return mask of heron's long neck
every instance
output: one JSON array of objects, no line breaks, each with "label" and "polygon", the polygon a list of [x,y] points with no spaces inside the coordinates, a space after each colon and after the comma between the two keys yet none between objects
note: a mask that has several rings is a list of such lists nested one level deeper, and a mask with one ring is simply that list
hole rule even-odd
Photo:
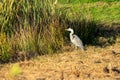
[{"label": "heron's long neck", "polygon": [[69,34],[72,35],[73,35],[74,32],[73,31]]},{"label": "heron's long neck", "polygon": [[72,30],[70,34],[70,38],[72,41],[73,37],[74,32]]}]

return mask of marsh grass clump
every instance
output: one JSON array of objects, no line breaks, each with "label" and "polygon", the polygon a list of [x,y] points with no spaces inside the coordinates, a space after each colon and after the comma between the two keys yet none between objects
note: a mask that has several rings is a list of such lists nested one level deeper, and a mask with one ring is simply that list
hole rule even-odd
[{"label": "marsh grass clump", "polygon": [[6,33],[0,33],[0,60],[1,62],[5,62],[9,61],[12,49],[12,45],[11,40],[7,37],[8,36],[4,34]]},{"label": "marsh grass clump", "polygon": [[[54,7],[56,6],[55,5],[53,1],[45,0],[31,0],[33,1],[25,0],[17,0],[19,1],[13,0],[2,0],[0,3],[1,3],[0,10],[0,32],[1,32],[0,39],[0,55],[1,55],[0,59],[4,61],[10,61],[8,60],[12,57],[9,57],[15,54],[23,51],[26,53],[32,52],[36,53],[40,55],[45,54],[51,54],[60,50],[63,45],[63,39],[61,30],[59,26],[59,16],[60,14],[58,9]],[[57,14],[57,15],[55,14],[56,12]]]}]

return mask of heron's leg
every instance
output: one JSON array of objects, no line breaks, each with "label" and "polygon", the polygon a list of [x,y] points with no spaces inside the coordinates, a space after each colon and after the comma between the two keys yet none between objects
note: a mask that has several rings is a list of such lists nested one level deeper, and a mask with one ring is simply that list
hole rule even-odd
[{"label": "heron's leg", "polygon": [[77,54],[81,53],[80,47],[78,46],[76,46],[76,52]]},{"label": "heron's leg", "polygon": [[82,47],[81,49],[83,53],[86,53],[86,51],[85,47]]},{"label": "heron's leg", "polygon": [[76,51],[78,48],[76,45],[75,47]]},{"label": "heron's leg", "polygon": [[75,48],[74,44],[70,43],[71,48],[74,49]]}]

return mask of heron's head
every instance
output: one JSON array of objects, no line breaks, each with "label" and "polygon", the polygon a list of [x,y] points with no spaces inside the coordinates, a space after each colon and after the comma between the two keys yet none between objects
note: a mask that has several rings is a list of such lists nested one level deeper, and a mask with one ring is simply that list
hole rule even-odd
[{"label": "heron's head", "polygon": [[71,28],[69,28],[64,30],[69,31],[72,33],[73,33],[73,29]]}]

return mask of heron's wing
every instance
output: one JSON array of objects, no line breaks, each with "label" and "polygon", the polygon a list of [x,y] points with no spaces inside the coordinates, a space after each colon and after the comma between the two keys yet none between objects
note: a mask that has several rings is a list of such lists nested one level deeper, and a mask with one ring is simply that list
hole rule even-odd
[{"label": "heron's wing", "polygon": [[82,43],[82,41],[80,39],[77,35],[73,35],[73,39],[75,43],[76,42],[78,44]]},{"label": "heron's wing", "polygon": [[83,44],[81,40],[77,35],[73,35],[73,40],[72,41],[74,45],[75,43],[75,45],[80,47],[83,48],[84,48]]}]

